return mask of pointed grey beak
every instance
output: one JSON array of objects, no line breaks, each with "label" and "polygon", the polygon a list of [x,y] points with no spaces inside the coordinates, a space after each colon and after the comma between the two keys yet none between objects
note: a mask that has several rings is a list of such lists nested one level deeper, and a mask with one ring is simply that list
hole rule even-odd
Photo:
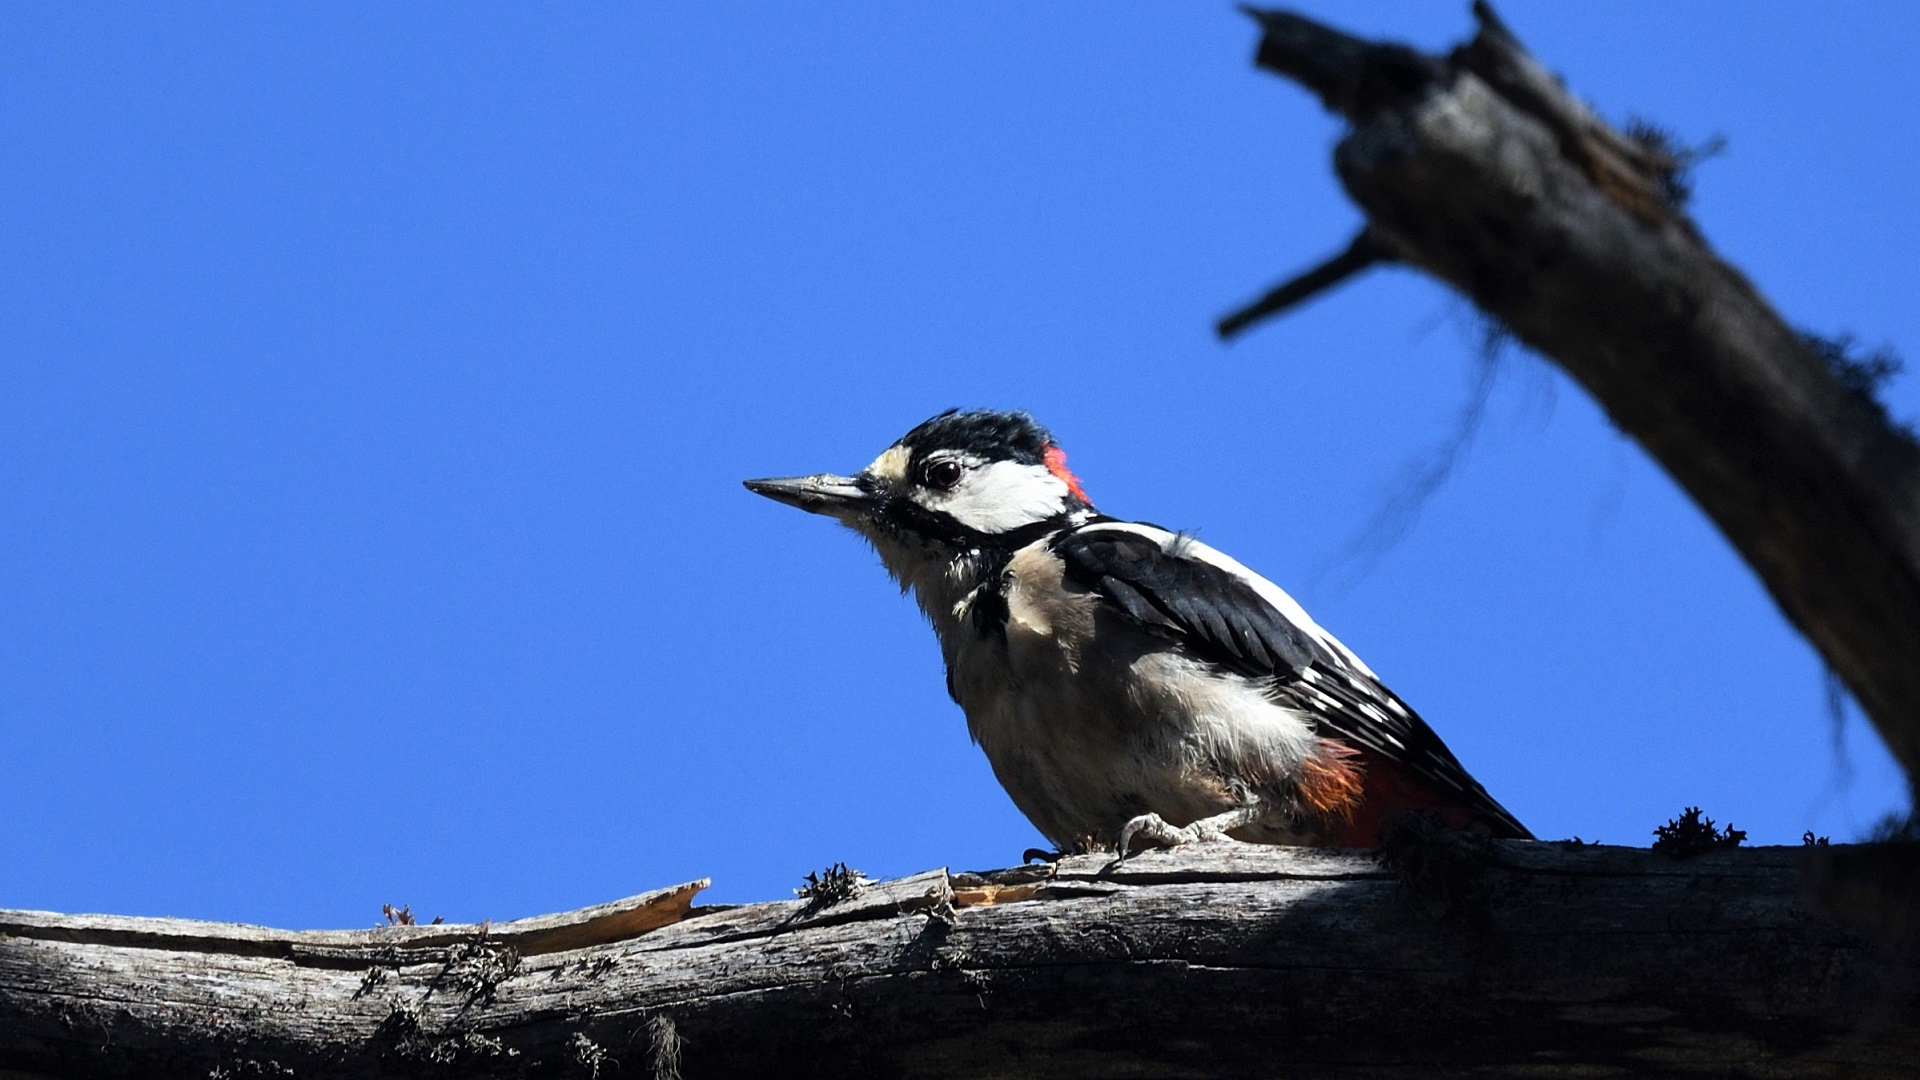
[{"label": "pointed grey beak", "polygon": [[757,479],[742,481],[748,490],[786,504],[815,513],[837,516],[868,507],[872,502],[872,495],[856,478],[829,474],[811,476]]}]

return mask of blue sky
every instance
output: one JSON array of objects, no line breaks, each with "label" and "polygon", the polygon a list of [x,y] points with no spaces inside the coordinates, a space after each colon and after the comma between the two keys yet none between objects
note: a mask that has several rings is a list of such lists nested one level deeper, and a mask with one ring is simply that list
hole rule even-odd
[{"label": "blue sky", "polygon": [[[1483,422],[1454,475],[1391,544],[1368,526],[1455,429],[1480,371],[1470,309],[1412,272],[1379,272],[1227,348],[1211,339],[1212,318],[1343,243],[1358,221],[1327,161],[1338,127],[1306,94],[1250,68],[1255,29],[1226,4],[1021,5],[9,5],[0,59],[0,793],[0,906],[176,915],[302,926],[364,926],[386,901],[454,919],[517,918],[711,874],[716,900],[772,899],[835,859],[881,874],[1010,864],[1039,839],[1001,794],[943,689],[936,644],[854,536],[743,492],[741,477],[858,467],[911,424],[949,405],[1027,407],[1055,429],[1102,510],[1188,528],[1284,585],[1424,713],[1486,785],[1540,834],[1633,843],[1689,803],[1770,843],[1856,835],[1901,803],[1901,781],[1866,724],[1826,717],[1821,664],[1692,504],[1549,364],[1517,351],[1499,359]],[[1694,211],[1706,233],[1797,325],[1920,353],[1911,254],[1920,244],[1919,20],[1908,5],[1569,4],[1503,3],[1516,32],[1608,117],[1648,116],[1693,142],[1724,134],[1728,151],[1699,169]],[[1323,18],[1438,49],[1470,31],[1466,5],[1313,5]],[[1920,379],[1887,390],[1896,415],[1920,418]]]}]

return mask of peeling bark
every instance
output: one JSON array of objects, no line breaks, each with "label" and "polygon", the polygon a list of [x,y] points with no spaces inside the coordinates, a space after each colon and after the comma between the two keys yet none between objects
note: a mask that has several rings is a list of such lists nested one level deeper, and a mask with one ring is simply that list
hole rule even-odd
[{"label": "peeling bark", "polygon": [[[1441,851],[1404,880],[1364,853],[1242,846],[1143,854],[1116,868],[1104,855],[988,874],[931,873],[871,886],[843,903],[686,907],[699,882],[598,909],[600,932],[567,938],[529,934],[530,924],[303,933],[163,920],[0,912],[0,1067],[38,1076],[646,1076],[671,1051],[686,1078],[869,1074],[944,1077],[1268,1076],[1475,1077],[1565,1075],[1910,1076],[1920,1055],[1916,961],[1814,914],[1799,897],[1799,849],[1733,850],[1679,862],[1641,850],[1506,841]],[[546,925],[582,926],[596,920],[554,915]]]}]

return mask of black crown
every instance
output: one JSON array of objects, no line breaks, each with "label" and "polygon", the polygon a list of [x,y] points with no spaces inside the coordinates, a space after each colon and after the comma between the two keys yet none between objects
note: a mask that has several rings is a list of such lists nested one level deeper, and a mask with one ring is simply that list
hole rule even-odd
[{"label": "black crown", "polygon": [[932,450],[957,450],[975,455],[986,460],[1010,460],[1026,464],[1043,464],[1045,452],[1055,444],[1050,432],[1023,411],[958,410],[949,409],[917,425],[899,441],[918,457]]}]

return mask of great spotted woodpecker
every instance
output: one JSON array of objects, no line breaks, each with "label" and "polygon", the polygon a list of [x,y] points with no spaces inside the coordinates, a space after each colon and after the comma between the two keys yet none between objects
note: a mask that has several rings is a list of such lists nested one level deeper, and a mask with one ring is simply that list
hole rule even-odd
[{"label": "great spotted woodpecker", "polygon": [[1426,723],[1280,588],[1191,536],[1097,513],[1051,435],[1024,412],[947,411],[917,426],[860,472],[745,481],[755,493],[841,521],[870,541],[891,576],[913,593],[941,639],[950,693],[1014,803],[1061,851],[1128,850],[1229,838],[1262,843],[1375,847],[1389,818],[1418,810],[1499,837],[1529,837],[1530,833],[1474,780]]}]

